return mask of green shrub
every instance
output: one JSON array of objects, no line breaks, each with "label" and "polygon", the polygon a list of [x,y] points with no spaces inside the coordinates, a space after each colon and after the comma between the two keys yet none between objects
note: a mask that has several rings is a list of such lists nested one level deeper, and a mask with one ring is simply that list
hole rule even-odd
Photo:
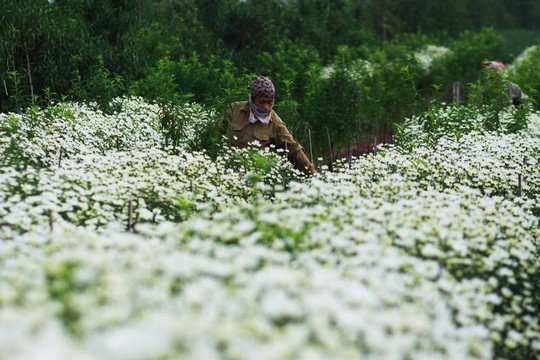
[{"label": "green shrub", "polygon": [[540,102],[540,44],[529,48],[519,57],[515,61],[507,70],[508,75],[508,79],[518,84],[534,103],[537,109]]},{"label": "green shrub", "polygon": [[482,114],[484,129],[488,131],[505,132],[517,132],[527,127],[529,116],[532,110],[527,103],[521,104],[517,106],[512,106],[507,94],[508,81],[503,72],[494,72],[488,69],[483,69],[483,75],[479,81],[468,85],[469,93],[468,105],[472,107],[476,107]]},{"label": "green shrub", "polygon": [[338,68],[328,77],[320,77],[318,69],[313,69],[312,79],[307,91],[304,101],[304,115],[311,130],[314,150],[319,153],[334,157],[337,150],[353,141],[360,119],[360,109],[361,89],[359,83],[349,74],[345,68]]},{"label": "green shrub", "polygon": [[306,70],[313,66],[321,66],[321,61],[320,56],[313,47],[301,45],[288,40],[285,40],[278,44],[272,52],[263,52],[257,56],[257,64],[254,72],[263,74],[271,78],[276,87],[278,99],[301,99],[304,95],[305,90],[308,80],[308,73]]},{"label": "green shrub", "polygon": [[451,51],[444,56],[434,61],[433,68],[434,80],[435,84],[440,85],[450,94],[453,82],[459,82],[463,88],[467,83],[474,83],[477,79],[482,68],[480,63],[485,60],[498,59],[503,57],[504,41],[501,35],[497,34],[493,28],[484,28],[479,32],[465,31],[456,39],[450,42],[448,46]]},{"label": "green shrub", "polygon": [[106,67],[102,56],[98,56],[96,60],[97,62],[89,68],[87,73],[83,75],[77,69],[73,74],[72,84],[69,92],[70,96],[73,100],[84,102],[93,103],[101,110],[107,113],[111,113],[119,109],[113,106],[113,99],[122,95],[126,92],[127,87],[123,78],[117,75],[112,74]]}]

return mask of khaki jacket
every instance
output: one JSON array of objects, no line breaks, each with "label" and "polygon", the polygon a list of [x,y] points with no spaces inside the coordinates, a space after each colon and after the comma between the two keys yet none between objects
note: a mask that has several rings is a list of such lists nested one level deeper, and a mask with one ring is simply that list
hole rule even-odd
[{"label": "khaki jacket", "polygon": [[316,171],[314,165],[310,162],[305,153],[302,146],[295,140],[288,130],[285,124],[276,113],[275,111],[271,110],[271,120],[267,125],[260,122],[252,123],[249,122],[249,115],[250,109],[248,101],[233,103],[228,112],[231,120],[229,130],[227,135],[233,144],[240,147],[245,147],[254,141],[258,141],[262,147],[267,147],[272,144],[279,148],[288,149],[288,159],[294,164],[295,168],[302,171],[306,174],[314,174]]}]

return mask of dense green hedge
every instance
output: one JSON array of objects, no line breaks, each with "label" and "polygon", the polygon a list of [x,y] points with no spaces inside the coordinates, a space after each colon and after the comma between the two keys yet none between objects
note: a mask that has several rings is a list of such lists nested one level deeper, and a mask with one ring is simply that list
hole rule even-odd
[{"label": "dense green hedge", "polygon": [[[329,143],[333,151],[393,131],[394,124],[428,107],[432,100],[452,101],[452,85],[458,82],[463,100],[467,95],[468,84],[477,82],[480,75],[480,61],[488,59],[512,59],[518,50],[515,45],[516,32],[498,32],[502,28],[523,28],[520,44],[521,49],[534,43],[540,5],[529,1],[512,2],[504,0],[469,3],[465,2],[418,4],[414,1],[389,1],[370,3],[314,0],[310,1],[247,1],[229,0],[213,3],[197,0],[176,1],[34,0],[25,1],[7,0],[0,4],[0,77],[0,112],[19,111],[31,105],[43,106],[64,98],[86,102],[92,101],[104,111],[111,112],[109,99],[126,94],[146,97],[166,107],[193,101],[222,111],[227,102],[246,99],[246,84],[258,73],[272,78],[277,86],[277,109],[300,142],[314,150],[317,155],[327,154]],[[534,100],[540,87],[538,61],[530,58],[508,73]],[[441,57],[429,53],[430,45],[447,51]],[[514,41],[511,55],[506,52],[509,41]]]}]

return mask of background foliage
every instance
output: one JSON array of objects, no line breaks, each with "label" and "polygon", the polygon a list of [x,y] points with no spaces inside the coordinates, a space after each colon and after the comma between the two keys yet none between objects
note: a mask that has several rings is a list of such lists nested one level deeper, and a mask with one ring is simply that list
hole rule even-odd
[{"label": "background foliage", "polygon": [[[45,106],[54,100],[69,98],[77,101],[92,102],[105,111],[111,112],[108,102],[114,97],[127,94],[141,96],[160,103],[163,108],[192,101],[217,109],[219,115],[227,102],[246,98],[245,86],[256,73],[269,76],[277,83],[277,107],[297,138],[316,153],[327,153],[328,135],[335,153],[341,147],[365,142],[379,135],[392,132],[395,123],[429,106],[433,96],[442,101],[452,101],[452,88],[459,85],[461,99],[467,99],[467,84],[476,82],[480,76],[480,61],[488,59],[511,61],[526,48],[538,42],[538,27],[540,23],[540,4],[535,0],[457,1],[377,0],[369,2],[317,0],[222,1],[214,2],[199,0],[50,0],[6,1],[0,3],[0,77],[2,88],[0,95],[0,112],[19,112],[31,105]],[[539,88],[537,60],[528,59],[510,73],[534,99]],[[427,71],[412,55],[433,44],[449,49],[446,55],[434,60]],[[335,71],[329,76],[324,72],[329,68]]]}]

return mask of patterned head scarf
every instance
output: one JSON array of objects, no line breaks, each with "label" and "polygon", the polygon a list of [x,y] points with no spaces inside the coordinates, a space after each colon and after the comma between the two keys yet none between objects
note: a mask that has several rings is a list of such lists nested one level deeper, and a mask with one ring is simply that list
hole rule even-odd
[{"label": "patterned head scarf", "polygon": [[270,79],[266,77],[262,76],[252,81],[248,88],[249,88],[251,97],[262,97],[275,98],[275,89],[274,85]]},{"label": "patterned head scarf", "polygon": [[262,122],[264,124],[268,124],[271,119],[271,108],[260,108],[254,103],[253,99],[257,97],[263,97],[274,98],[275,94],[275,88],[271,80],[265,77],[259,77],[250,83],[248,88],[250,91],[249,102],[250,108],[250,112],[249,119],[250,123]]}]

